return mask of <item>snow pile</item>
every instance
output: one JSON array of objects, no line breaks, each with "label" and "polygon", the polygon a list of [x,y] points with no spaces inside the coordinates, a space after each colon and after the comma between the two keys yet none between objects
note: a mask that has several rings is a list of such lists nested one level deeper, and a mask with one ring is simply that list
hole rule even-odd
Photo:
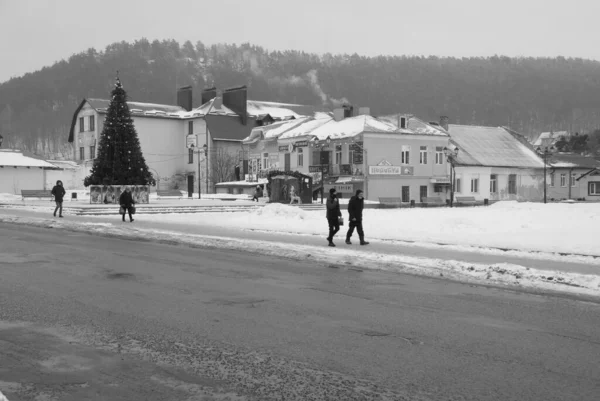
[{"label": "snow pile", "polygon": [[[364,209],[364,227],[367,238],[477,247],[553,253],[593,255],[600,256],[596,233],[600,224],[600,203],[552,204],[508,202],[500,202],[488,207],[432,208]],[[234,213],[217,213],[193,215],[154,215],[150,218],[156,221],[189,224],[217,225],[242,229],[260,229],[285,233],[322,234],[327,233],[327,224],[324,210],[315,211],[273,212],[268,209],[259,214],[255,211]],[[302,218],[295,218],[290,225],[290,214],[301,213]],[[343,215],[347,219],[347,210],[342,210]],[[276,208],[286,205],[268,206]]]},{"label": "snow pile", "polygon": [[3,395],[1,391],[0,392],[0,401],[9,401],[8,398]]},{"label": "snow pile", "polygon": [[309,215],[306,211],[300,208],[288,205],[277,203],[272,203],[265,206],[249,212],[252,215],[261,217],[261,221],[269,219],[280,221],[284,220],[288,222],[291,220],[295,221],[307,219]]},{"label": "snow pile", "polygon": [[[10,202],[19,200],[19,201],[23,198],[19,195],[12,194],[6,193],[0,193],[0,202]],[[1,401],[1,397],[0,399]]]},{"label": "snow pile", "polygon": [[360,271],[368,269],[423,275],[433,277],[442,277],[476,283],[515,286],[524,288],[600,296],[600,276],[566,272],[538,270],[511,264],[496,264],[492,265],[469,263],[453,260],[432,259],[401,255],[393,255],[339,248],[318,247],[298,244],[291,248],[288,243],[270,242],[267,247],[263,241],[212,236],[193,235],[168,231],[140,229],[129,225],[124,227],[120,224],[84,225],[66,220],[54,220],[38,218],[26,218],[0,214],[0,222],[13,223],[39,227],[63,229],[80,232],[86,232],[115,238],[183,244],[196,247],[229,249],[305,261],[316,265],[351,269]]}]

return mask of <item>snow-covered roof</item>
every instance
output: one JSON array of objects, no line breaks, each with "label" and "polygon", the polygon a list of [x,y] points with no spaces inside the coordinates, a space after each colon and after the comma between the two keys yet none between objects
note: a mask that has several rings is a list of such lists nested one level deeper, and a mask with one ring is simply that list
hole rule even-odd
[{"label": "snow-covered roof", "polygon": [[291,117],[299,117],[300,115],[293,111],[293,110],[287,107],[292,106],[302,106],[300,105],[294,105],[282,103],[268,102],[248,100],[247,103],[247,112],[249,116],[257,117],[261,117],[266,115],[270,115],[274,120],[283,119]]},{"label": "snow-covered roof", "polygon": [[416,117],[398,113],[395,114],[377,117],[378,120],[391,124],[396,127],[400,127],[400,118],[404,116],[407,120],[406,132],[401,132],[405,134],[436,136],[448,136],[445,130],[439,126],[434,126]]},{"label": "snow-covered roof", "polygon": [[553,131],[549,132],[542,132],[538,137],[533,143],[534,146],[546,146],[550,145],[558,140],[562,136],[567,137],[571,134],[567,131]]},{"label": "snow-covered roof", "polygon": [[46,161],[36,157],[32,155],[27,155],[22,153],[21,151],[8,149],[0,149],[0,166],[5,167],[32,167],[49,168],[58,169],[58,167]]},{"label": "snow-covered roof", "polygon": [[407,130],[399,129],[393,125],[379,120],[369,115],[358,115],[360,116],[348,117],[338,121],[332,120],[327,123],[320,126],[313,130],[309,135],[313,136],[320,140],[331,138],[332,140],[350,138],[366,132],[373,133],[411,133]]},{"label": "snow-covered roof", "polygon": [[73,161],[61,160],[48,160],[48,162],[54,165],[63,169],[68,169],[72,170],[76,169],[80,167],[80,165]]},{"label": "snow-covered roof", "polygon": [[258,181],[247,181],[243,180],[241,181],[237,181],[223,182],[215,184],[215,186],[254,186],[258,185],[267,184],[268,183],[268,179],[264,178],[259,178]]},{"label": "snow-covered roof", "polygon": [[315,113],[314,117],[306,121],[302,124],[291,129],[283,133],[279,138],[280,141],[290,140],[298,138],[305,137],[311,135],[313,131],[320,127],[333,121],[334,121],[331,113]]},{"label": "snow-covered roof", "polygon": [[548,158],[548,162],[552,167],[557,168],[582,168],[587,169],[600,168],[600,162],[593,157],[587,156],[571,153],[557,153]]},{"label": "snow-covered roof", "polygon": [[539,168],[543,168],[544,163],[531,146],[522,141],[505,129],[500,127],[492,127],[457,125],[449,125],[448,132],[452,141],[459,149],[457,164],[462,165],[490,166],[497,167]]},{"label": "snow-covered roof", "polygon": [[[180,106],[150,103],[134,102],[128,101],[127,103],[132,114],[133,115],[138,115],[142,114],[150,116],[158,116],[176,118],[180,118],[179,113],[188,112]],[[106,99],[86,99],[90,106],[100,113],[106,113],[110,104],[110,101]]]}]

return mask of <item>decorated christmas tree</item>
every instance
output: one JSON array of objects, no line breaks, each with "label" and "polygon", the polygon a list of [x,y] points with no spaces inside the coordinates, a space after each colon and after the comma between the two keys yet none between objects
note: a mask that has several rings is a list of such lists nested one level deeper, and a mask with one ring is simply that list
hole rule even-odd
[{"label": "decorated christmas tree", "polygon": [[91,175],[85,178],[84,183],[86,187],[90,185],[155,185],[155,181],[147,166],[143,155],[127,102],[127,95],[118,77],[117,78],[100,137],[97,156],[91,171]]}]

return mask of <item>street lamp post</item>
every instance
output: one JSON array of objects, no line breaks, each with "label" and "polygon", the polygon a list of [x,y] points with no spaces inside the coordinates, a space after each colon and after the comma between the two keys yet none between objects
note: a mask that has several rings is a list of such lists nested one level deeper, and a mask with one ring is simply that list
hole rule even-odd
[{"label": "street lamp post", "polygon": [[539,147],[536,149],[537,153],[543,158],[544,168],[543,166],[544,184],[544,204],[548,203],[547,202],[547,176],[546,172],[547,166],[547,160],[548,156],[552,154],[555,149],[554,145],[549,147],[547,146],[543,148]]},{"label": "street lamp post", "polygon": [[[208,147],[205,143],[200,150],[198,147],[196,154],[197,152],[198,168],[198,185],[199,195],[198,199],[201,199],[201,157],[200,159],[201,151],[205,155],[205,159],[207,155],[207,151]],[[194,149],[195,148],[194,144],[191,144],[190,148]]]},{"label": "street lamp post", "polygon": [[[321,163],[322,179],[322,183],[321,200],[321,204],[323,204],[323,200],[325,187],[325,178],[328,172],[329,168],[329,163],[325,168]],[[328,136],[325,142],[326,141],[328,148],[331,143],[331,138]]]},{"label": "street lamp post", "polygon": [[459,151],[458,147],[455,147],[452,149],[445,147],[444,146],[443,151],[447,158],[447,161],[451,164],[450,175],[451,186],[450,203],[450,207],[453,207],[454,194],[455,188],[454,184],[455,178],[455,161]]}]

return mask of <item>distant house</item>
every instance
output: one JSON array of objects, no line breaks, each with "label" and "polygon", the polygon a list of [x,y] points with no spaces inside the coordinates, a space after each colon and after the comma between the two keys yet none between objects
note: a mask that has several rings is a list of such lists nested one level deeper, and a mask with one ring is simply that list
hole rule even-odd
[{"label": "distant house", "polygon": [[542,132],[533,142],[533,146],[537,148],[538,147],[548,147],[552,146],[562,137],[569,138],[571,134],[567,131],[552,131],[548,132]]},{"label": "distant house", "polygon": [[481,201],[487,199],[492,201],[507,200],[530,201],[541,201],[543,197],[543,171],[544,163],[524,137],[506,128],[462,125],[454,125],[450,124],[447,131],[451,138],[451,142],[459,148],[456,164],[455,191],[455,196],[472,196]]},{"label": "distant house", "polygon": [[[243,86],[218,92],[216,88],[205,89],[201,95],[201,106],[192,108],[192,87],[179,88],[177,95],[178,105],[170,105],[132,102],[128,103],[146,162],[157,180],[161,189],[177,188],[187,189],[190,194],[197,190],[200,182],[202,192],[213,192],[214,184],[221,181],[221,177],[234,176],[236,167],[243,173],[247,170],[247,155],[242,151],[241,140],[248,136],[254,127],[268,125],[278,121],[298,118],[304,113],[312,113],[312,106],[247,100],[247,88]],[[73,160],[90,168],[95,158],[109,101],[104,99],[84,99],[74,113],[68,140],[74,144]],[[207,151],[206,157],[202,148],[205,144]]]},{"label": "distant house", "polygon": [[0,149],[0,193],[16,194],[19,195],[21,190],[39,190],[50,189],[46,182],[46,176],[49,170],[59,170],[59,167],[44,160],[32,154],[10,149]]},{"label": "distant house", "polygon": [[569,199],[580,200],[600,201],[600,161],[593,157],[586,156],[570,153],[558,153],[551,156],[548,161],[551,167],[549,172],[547,196],[548,200],[565,200]]}]

